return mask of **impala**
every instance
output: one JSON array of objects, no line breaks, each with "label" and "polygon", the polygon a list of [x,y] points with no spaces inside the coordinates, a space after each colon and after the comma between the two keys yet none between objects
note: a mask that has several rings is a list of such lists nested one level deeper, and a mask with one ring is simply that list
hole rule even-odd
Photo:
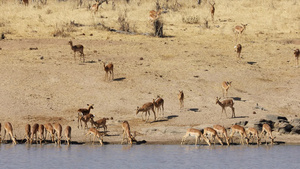
[{"label": "impala", "polygon": [[7,133],[10,137],[10,138],[14,144],[17,144],[15,136],[13,134],[13,128],[10,122],[6,122],[4,125],[4,135],[3,140],[5,140],[6,134]]},{"label": "impala", "polygon": [[26,124],[25,127],[25,135],[24,136],[26,140],[26,143],[29,143],[30,142],[31,128],[30,124]]},{"label": "impala", "polygon": [[[150,111],[151,109],[154,115],[154,121],[156,121],[156,113],[154,109],[154,104],[151,102],[147,102],[149,103],[145,103],[142,107],[137,107],[136,116],[139,112],[143,112],[147,113],[145,115],[145,121],[146,123],[149,119],[150,115]],[[146,121],[147,114],[148,112],[148,118]],[[143,121],[143,117],[142,115],[142,119]]]},{"label": "impala", "polygon": [[66,138],[67,145],[70,145],[71,135],[71,127],[70,126],[66,126],[65,131],[64,129],[64,133]]},{"label": "impala", "polygon": [[[80,44],[76,45],[73,46],[73,43],[70,39],[69,44],[70,44],[72,51],[73,49],[74,55],[74,60],[76,60],[75,54],[77,53],[75,52],[79,52],[81,57],[83,58],[83,64],[85,61],[83,50],[84,49],[83,45]],[[81,58],[80,59],[81,61]]]},{"label": "impala", "polygon": [[134,138],[136,137],[132,135],[130,131],[130,126],[128,122],[129,121],[124,121],[122,124],[123,133],[123,137],[121,143],[122,145],[125,139],[126,139],[128,144],[128,140],[130,144],[132,144],[134,140],[136,142],[138,141]]},{"label": "impala", "polygon": [[221,137],[223,135],[226,141],[227,145],[230,145],[229,140],[229,138],[227,134],[227,130],[225,129],[226,128],[220,125],[214,125],[213,128],[215,130],[219,133],[221,134]]},{"label": "impala", "polygon": [[49,137],[50,137],[52,142],[54,142],[54,130],[52,124],[48,123],[44,125],[45,131],[45,140],[47,138],[47,134],[49,133]]},{"label": "impala", "polygon": [[218,135],[217,136],[217,131],[210,127],[206,127],[204,130],[203,135],[207,135],[205,136],[211,135],[213,142],[214,140],[214,146],[215,144],[215,139],[217,139],[222,146],[223,144]]},{"label": "impala", "polygon": [[87,133],[86,136],[90,134],[94,135],[93,140],[93,144],[95,139],[97,137],[98,137],[100,144],[103,145],[103,137],[105,133],[101,133],[95,128],[90,128]]},{"label": "impala", "polygon": [[39,126],[36,122],[32,127],[31,129],[31,133],[30,144],[32,144],[33,140],[35,140],[37,144],[38,141],[37,134]]},{"label": "impala", "polygon": [[217,97],[216,100],[216,104],[219,104],[222,108],[222,115],[224,110],[226,116],[227,118],[226,109],[224,108],[229,107],[232,109],[232,118],[235,118],[235,111],[234,106],[233,108],[234,103],[232,99],[222,100],[224,101],[220,102],[220,98]]},{"label": "impala", "polygon": [[42,142],[43,139],[44,141],[44,125],[42,124],[40,124],[38,128],[38,137],[40,141],[40,145]]},{"label": "impala", "polygon": [[232,141],[232,138],[235,133],[239,133],[241,138],[240,139],[240,143],[243,144],[244,144],[243,139],[245,140],[247,145],[248,145],[249,141],[249,140],[248,138],[245,130],[244,127],[237,125],[233,125],[231,128],[231,133],[230,138]]},{"label": "impala", "polygon": [[94,104],[87,104],[88,108],[82,108],[78,109],[78,129],[79,127],[79,122],[82,116],[89,114],[91,109],[95,109],[93,108]]},{"label": "impala", "polygon": [[87,124],[90,120],[91,126],[92,128],[93,126],[92,120],[95,116],[92,114],[86,114],[88,115],[81,116],[80,121],[81,129],[82,127],[82,121],[83,121],[85,125],[85,129],[86,127],[88,130],[88,125]]},{"label": "impala", "polygon": [[180,102],[180,109],[184,107],[184,94],[182,90],[180,92],[179,90],[178,98]]},{"label": "impala", "polygon": [[91,122],[97,129],[101,127],[103,127],[105,133],[107,130],[106,120],[109,120],[109,118],[103,118],[96,121],[93,120],[93,118],[91,118]]},{"label": "impala", "polygon": [[235,46],[237,54],[237,58],[242,58],[240,56],[242,49],[242,45],[241,44],[237,44],[239,45]]},{"label": "impala", "polygon": [[210,6],[211,17],[213,22],[214,22],[214,17],[215,9],[214,4],[215,6],[215,2],[213,2],[213,4],[209,2]]},{"label": "impala", "polygon": [[57,123],[56,122],[53,126],[53,127],[55,131],[56,136],[56,140],[55,143],[59,145],[61,144],[62,132],[62,128],[61,124]]},{"label": "impala", "polygon": [[300,50],[299,49],[295,49],[297,50],[294,50],[294,52],[296,63],[296,67],[298,67],[298,62],[300,54]]},{"label": "impala", "polygon": [[257,129],[253,128],[248,128],[247,133],[249,135],[249,139],[252,137],[253,138],[252,143],[254,142],[254,137],[256,137],[257,141],[257,145],[261,144],[260,143],[259,133],[258,133]]},{"label": "impala", "polygon": [[186,132],[186,133],[183,137],[181,143],[182,144],[184,144],[185,141],[188,136],[194,136],[195,138],[195,145],[197,145],[199,139],[199,146],[200,144],[201,138],[203,138],[209,146],[211,145],[210,141],[206,138],[205,138],[200,130],[192,128],[189,128]]},{"label": "impala", "polygon": [[113,67],[114,67],[112,63],[110,63],[106,65],[105,66],[105,62],[103,62],[104,70],[106,72],[105,76],[105,80],[109,80],[108,73],[110,73],[111,80],[115,79],[114,78],[114,76]]},{"label": "impala", "polygon": [[229,81],[231,82],[225,81],[222,82],[223,98],[224,97],[226,96],[227,98],[227,95],[228,91],[231,86],[231,83],[233,82]]},{"label": "impala", "polygon": [[[270,139],[271,139],[271,144],[275,143],[274,142],[274,139],[277,138],[272,136],[272,131],[271,127],[267,124],[263,124],[262,128],[261,137],[261,139],[263,135],[266,135],[264,133],[268,134]],[[267,140],[265,140],[265,143],[267,143]]]},{"label": "impala", "polygon": [[158,95],[156,100],[154,99],[153,98],[153,103],[156,109],[157,114],[159,112],[161,112],[162,117],[164,117],[164,112],[163,114],[164,110],[164,100],[159,96]]}]

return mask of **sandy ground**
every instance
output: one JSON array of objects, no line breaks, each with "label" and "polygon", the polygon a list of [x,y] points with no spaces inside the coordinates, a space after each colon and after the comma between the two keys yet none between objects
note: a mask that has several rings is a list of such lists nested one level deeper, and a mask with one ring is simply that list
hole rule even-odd
[{"label": "sandy ground", "polygon": [[[81,30],[66,38],[55,38],[50,36],[40,37],[16,37],[7,34],[7,39],[0,41],[0,70],[1,74],[0,101],[1,112],[0,116],[2,125],[8,121],[12,123],[18,140],[23,138],[25,124],[40,124],[60,122],[64,128],[69,124],[72,128],[72,141],[84,142],[90,140],[83,135],[88,131],[77,127],[77,109],[86,108],[86,104],[94,104],[94,109],[90,112],[95,115],[96,120],[106,116],[115,118],[108,121],[108,136],[104,137],[104,142],[115,143],[120,143],[122,136],[121,124],[125,120],[129,121],[132,131],[137,133],[137,140],[144,140],[148,143],[173,144],[179,144],[183,135],[188,128],[193,127],[200,129],[218,124],[228,127],[241,121],[250,121],[246,127],[253,127],[254,123],[270,114],[285,116],[290,120],[299,116],[300,102],[299,84],[300,80],[300,69],[295,67],[293,49],[300,47],[300,32],[295,31],[285,32],[280,30],[269,33],[264,30],[253,29],[250,24],[240,41],[243,46],[242,58],[238,59],[234,50],[235,43],[235,37],[233,33],[219,33],[218,26],[235,25],[239,23],[215,21],[210,30],[201,30],[198,25],[169,23],[165,24],[165,38],[157,38],[140,35],[128,35],[105,31],[93,31]],[[136,115],[136,108],[147,102],[151,102],[159,94],[165,101],[164,117],[159,116],[159,120],[154,122],[152,113],[148,124],[141,120],[141,114]],[[221,114],[221,107],[215,103],[216,97],[222,97],[221,85],[222,81],[232,81],[232,86],[229,90],[228,97],[233,98],[235,102],[236,118],[229,118],[232,112],[227,108],[227,118]],[[73,52],[67,42],[72,38],[74,44],[83,44],[87,63],[81,64],[78,55],[74,61]],[[105,74],[101,61],[113,62],[115,81],[104,81]],[[283,135],[273,132],[278,142],[292,143],[299,144],[299,135]],[[183,90],[185,95],[184,108],[180,109],[177,95],[179,90]],[[254,108],[258,103],[264,110]],[[189,142],[193,143],[194,139],[190,137]],[[94,36],[87,36],[92,32]],[[38,50],[29,50],[36,47]]]}]

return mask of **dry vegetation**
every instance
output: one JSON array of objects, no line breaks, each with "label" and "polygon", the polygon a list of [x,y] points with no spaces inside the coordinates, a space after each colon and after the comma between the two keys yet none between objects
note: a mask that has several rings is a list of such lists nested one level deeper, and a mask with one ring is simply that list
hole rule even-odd
[{"label": "dry vegetation", "polygon": [[[299,85],[300,81],[300,69],[295,67],[293,51],[300,46],[300,3],[296,0],[237,0],[227,1],[215,0],[214,24],[211,20],[210,6],[207,0],[198,5],[196,0],[181,1],[177,0],[160,0],[160,5],[168,11],[161,15],[164,25],[164,39],[148,36],[153,33],[153,28],[148,19],[149,11],[156,9],[155,1],[141,0],[115,0],[115,5],[103,3],[95,15],[87,8],[92,1],[85,0],[81,6],[74,0],[63,2],[48,0],[48,4],[44,5],[29,2],[28,7],[9,0],[1,0],[0,5],[0,33],[4,33],[5,39],[0,41],[1,101],[1,122],[10,121],[18,138],[24,135],[24,124],[60,122],[64,129],[68,124],[73,128],[72,139],[82,141],[84,132],[76,128],[77,109],[89,103],[95,103],[93,114],[98,118],[114,116],[114,120],[108,121],[108,130],[110,135],[122,133],[121,122],[128,119],[132,131],[137,131],[137,139],[145,139],[149,141],[172,141],[178,143],[188,127],[205,128],[219,123],[228,127],[233,123],[246,120],[250,122],[264,117],[268,114],[276,114],[292,118],[299,115],[300,103]],[[153,100],[158,94],[165,99],[165,121],[144,124],[135,114],[137,106]],[[215,104],[215,98],[222,95],[221,83],[226,79],[234,82],[227,97],[235,97],[235,113],[238,118],[220,120],[221,114],[220,107]],[[243,46],[241,59],[237,59],[234,49],[236,42],[233,28],[241,23],[249,25],[238,42]],[[83,45],[87,63],[81,64],[78,60],[74,62],[73,53],[68,44],[69,39]],[[114,63],[115,81],[105,81],[103,67],[97,60],[103,60]],[[185,95],[184,108],[180,110],[177,96],[178,90],[183,90]],[[121,135],[112,137],[103,137],[107,140],[121,142]],[[113,32],[108,30],[121,30],[135,34]],[[262,110],[253,108],[258,104],[265,108]],[[28,50],[34,47],[38,50]]]}]

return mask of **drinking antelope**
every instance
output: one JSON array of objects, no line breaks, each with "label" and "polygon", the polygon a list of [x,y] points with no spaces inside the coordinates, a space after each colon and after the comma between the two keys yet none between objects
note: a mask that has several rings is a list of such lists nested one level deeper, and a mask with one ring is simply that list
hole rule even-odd
[{"label": "drinking antelope", "polygon": [[154,106],[156,109],[157,114],[159,112],[161,112],[163,118],[164,116],[164,112],[163,114],[164,110],[164,100],[159,96],[158,95],[156,101],[154,98],[153,101]]},{"label": "drinking antelope", "polygon": [[103,145],[103,137],[105,133],[101,133],[95,128],[90,128],[87,133],[86,136],[90,134],[94,135],[93,140],[93,144],[96,136],[97,137],[98,137],[100,144]]},{"label": "drinking antelope", "polygon": [[219,133],[220,133],[222,137],[223,134],[226,141],[227,145],[230,145],[229,140],[229,138],[227,134],[227,130],[225,129],[226,128],[220,125],[214,125],[213,128],[215,130]]},{"label": "drinking antelope", "polygon": [[188,136],[194,136],[195,138],[195,145],[197,145],[199,139],[199,146],[200,144],[201,138],[203,138],[209,146],[211,145],[210,141],[206,138],[205,138],[200,130],[192,128],[189,128],[186,132],[186,133],[183,137],[181,143],[181,145],[184,144],[185,141]]},{"label": "drinking antelope", "polygon": [[215,6],[215,2],[213,2],[213,4],[209,2],[210,6],[211,17],[213,22],[214,22],[214,17],[215,9],[214,4]]},{"label": "drinking antelope", "polygon": [[[156,121],[156,113],[154,109],[154,104],[151,102],[147,102],[149,103],[145,103],[142,107],[137,107],[136,115],[140,112],[145,112],[145,121],[146,123],[149,119],[150,115],[150,111],[151,109],[154,114],[154,121]],[[148,118],[146,121],[147,114],[148,112]],[[142,119],[143,121],[143,117],[142,115]]]},{"label": "drinking antelope", "polygon": [[24,136],[26,140],[26,143],[29,143],[30,142],[31,128],[30,124],[26,124],[25,127],[25,135]]},{"label": "drinking antelope", "polygon": [[216,100],[216,104],[219,104],[222,108],[222,115],[224,110],[226,117],[227,119],[226,109],[224,108],[229,107],[232,109],[232,118],[235,118],[235,110],[233,106],[234,104],[233,100],[231,99],[223,100],[221,103],[220,100],[222,98],[218,98],[217,96]]},{"label": "drinking antelope", "polygon": [[296,63],[296,67],[298,67],[298,62],[300,54],[300,50],[299,49],[295,49],[297,50],[294,50],[294,52]]},{"label": "drinking antelope", "polygon": [[115,79],[114,78],[113,65],[114,64],[110,63],[106,65],[105,66],[105,62],[103,62],[104,70],[106,72],[105,76],[105,80],[109,80],[108,73],[110,73],[111,80]]},{"label": "drinking antelope", "polygon": [[180,109],[184,107],[184,94],[182,90],[180,92],[179,90],[178,98],[180,102]]},{"label": "drinking antelope", "polygon": [[54,142],[54,131],[53,126],[49,123],[48,123],[44,125],[45,131],[45,139],[47,139],[47,133],[49,133],[49,137],[50,137],[52,142]]},{"label": "drinking antelope", "polygon": [[38,130],[39,126],[36,122],[32,127],[31,130],[31,134],[30,143],[31,145],[34,139],[35,139],[36,143],[38,142],[37,135]]},{"label": "drinking antelope", "polygon": [[237,54],[237,58],[242,58],[240,56],[242,49],[242,45],[241,44],[237,44],[239,45],[235,46]]},{"label": "drinking antelope", "polygon": [[243,144],[244,144],[243,139],[245,140],[247,145],[248,145],[249,141],[249,140],[248,138],[245,130],[244,127],[237,125],[233,125],[231,128],[231,133],[230,138],[233,142],[232,138],[235,133],[239,133],[241,138],[240,139],[240,143]]},{"label": "drinking antelope", "polygon": [[[268,134],[270,139],[271,139],[271,144],[273,144],[274,143],[274,139],[277,138],[272,136],[272,131],[271,127],[267,124],[263,124],[262,129],[262,131],[260,135],[261,135],[261,139],[262,138],[264,137],[262,137],[264,134],[264,136]],[[265,140],[265,143],[267,143],[267,140]]]},{"label": "drinking antelope", "polygon": [[14,144],[17,144],[15,136],[13,134],[13,128],[10,122],[6,122],[4,125],[4,136],[2,141],[4,141],[6,136],[6,132],[10,137],[10,138]]},{"label": "drinking antelope", "polygon": [[217,139],[222,146],[223,144],[218,135],[217,136],[217,131],[210,127],[206,127],[204,130],[203,135],[207,135],[205,136],[210,135],[211,135],[213,142],[214,140],[214,146],[215,144],[215,139]]},{"label": "drinking antelope", "polygon": [[70,145],[71,135],[71,127],[70,126],[66,126],[65,131],[64,129],[64,133],[66,138],[67,145]]},{"label": "drinking antelope", "polygon": [[125,139],[127,140],[127,144],[128,142],[128,140],[131,145],[133,141],[137,142],[138,141],[134,138],[136,137],[132,135],[130,131],[130,126],[128,122],[129,121],[124,121],[122,124],[123,133],[123,137],[121,143],[122,145]]},{"label": "drinking antelope", "polygon": [[[74,60],[76,60],[75,56],[76,52],[79,52],[81,57],[83,58],[83,64],[85,61],[83,50],[84,49],[83,45],[80,44],[76,45],[73,46],[73,43],[70,39],[69,43],[71,47],[72,51],[73,49],[74,55]],[[81,58],[80,59],[81,61]]]},{"label": "drinking antelope", "polygon": [[253,128],[248,128],[247,133],[249,136],[249,141],[251,137],[253,138],[252,143],[254,142],[254,137],[258,138],[257,139],[257,145],[261,144],[260,143],[259,133],[258,133],[257,129]]},{"label": "drinking antelope", "polygon": [[87,104],[88,108],[82,108],[78,109],[78,129],[79,127],[79,122],[82,116],[89,114],[91,109],[93,109],[94,104]]},{"label": "drinking antelope", "polygon": [[228,91],[231,86],[231,83],[233,82],[229,81],[231,82],[223,81],[222,84],[223,97],[226,97],[224,96],[228,97],[227,96]]},{"label": "drinking antelope", "polygon": [[40,145],[42,142],[43,139],[44,141],[44,125],[42,124],[40,124],[38,128],[38,137],[40,141]]},{"label": "drinking antelope", "polygon": [[55,144],[56,142],[59,146],[61,144],[62,132],[62,128],[61,124],[57,123],[56,122],[53,126],[54,130],[55,130],[56,138]]}]

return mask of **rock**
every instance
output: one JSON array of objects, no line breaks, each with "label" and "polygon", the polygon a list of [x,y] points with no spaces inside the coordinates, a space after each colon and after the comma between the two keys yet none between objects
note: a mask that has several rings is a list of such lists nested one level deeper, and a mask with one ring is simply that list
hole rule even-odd
[{"label": "rock", "polygon": [[246,126],[248,123],[248,121],[241,121],[237,123],[234,124],[237,125]]},{"label": "rock", "polygon": [[275,121],[286,122],[288,121],[286,117],[274,115],[266,115],[266,119],[268,119],[277,122]]},{"label": "rock", "polygon": [[296,126],[294,126],[291,131],[290,134],[300,134],[300,125]]},{"label": "rock", "polygon": [[293,127],[292,125],[287,122],[282,123],[280,122],[276,122],[274,125],[274,130],[277,131],[282,134],[287,134],[291,132]]}]

